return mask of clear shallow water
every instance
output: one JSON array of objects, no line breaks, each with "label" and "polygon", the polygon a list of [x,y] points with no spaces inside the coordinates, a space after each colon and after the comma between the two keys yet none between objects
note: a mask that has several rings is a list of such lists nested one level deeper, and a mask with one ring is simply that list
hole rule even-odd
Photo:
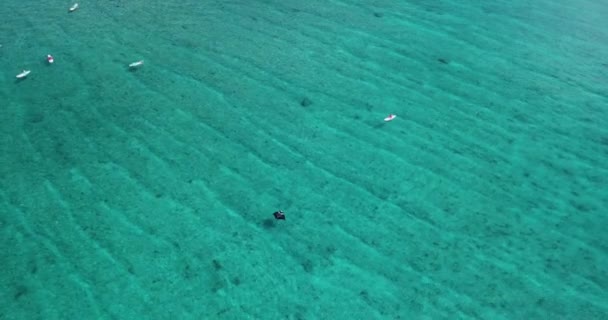
[{"label": "clear shallow water", "polygon": [[[0,319],[177,319],[605,319],[608,315],[607,235],[608,81],[608,6],[589,1],[471,3],[412,1],[376,1],[364,6],[355,1],[160,2],[82,1],[78,11],[68,15],[66,2],[10,1],[0,9],[0,93],[2,133],[0,160],[0,216],[2,255]],[[277,208],[287,211],[287,220],[280,223],[268,219]],[[144,67],[131,73],[127,64],[144,58]],[[25,68],[33,71],[26,80],[17,82],[14,76]],[[386,125],[382,120],[390,112],[399,117]],[[52,67],[44,63],[48,52],[56,57]]]}]

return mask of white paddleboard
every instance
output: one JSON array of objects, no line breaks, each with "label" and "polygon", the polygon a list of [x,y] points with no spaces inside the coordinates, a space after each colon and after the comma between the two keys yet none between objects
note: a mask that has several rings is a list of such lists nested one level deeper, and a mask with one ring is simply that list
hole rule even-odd
[{"label": "white paddleboard", "polygon": [[28,70],[22,70],[24,71],[17,75],[16,74],[16,78],[23,78],[27,77],[30,73],[32,71]]},{"label": "white paddleboard", "polygon": [[385,122],[388,122],[393,120],[397,117],[396,116],[395,114],[391,114],[385,118],[384,119]]},{"label": "white paddleboard", "polygon": [[71,7],[69,8],[69,12],[72,12],[78,9],[79,8],[79,4],[77,3],[76,3]]},{"label": "white paddleboard", "polygon": [[129,65],[130,68],[133,68],[138,67],[144,64],[144,61],[143,60],[139,60],[141,61],[134,62],[130,64]]}]

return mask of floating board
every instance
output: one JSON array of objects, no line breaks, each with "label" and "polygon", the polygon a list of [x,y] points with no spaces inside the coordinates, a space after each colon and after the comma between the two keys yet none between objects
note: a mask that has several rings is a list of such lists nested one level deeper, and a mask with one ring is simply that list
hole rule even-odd
[{"label": "floating board", "polygon": [[24,78],[28,76],[31,71],[29,70],[22,70],[24,71],[17,75],[16,74],[16,78]]},{"label": "floating board", "polygon": [[388,122],[393,120],[397,117],[396,116],[395,114],[391,114],[385,118],[384,119],[385,122]]},{"label": "floating board", "polygon": [[144,64],[144,61],[143,60],[139,60],[141,61],[134,62],[130,64],[129,65],[130,68],[133,68],[138,67]]},{"label": "floating board", "polygon": [[69,8],[69,12],[72,12],[78,9],[79,8],[79,4],[77,3],[76,3],[71,7]]},{"label": "floating board", "polygon": [[51,55],[47,55],[47,59],[48,63],[52,64],[53,62],[54,64],[54,59]]}]

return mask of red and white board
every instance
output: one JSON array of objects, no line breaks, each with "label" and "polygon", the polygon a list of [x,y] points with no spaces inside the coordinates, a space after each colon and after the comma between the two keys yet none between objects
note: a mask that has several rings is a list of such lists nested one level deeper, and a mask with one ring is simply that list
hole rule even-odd
[{"label": "red and white board", "polygon": [[385,122],[388,122],[393,120],[397,117],[396,116],[395,114],[391,114],[389,115],[385,118],[384,119]]}]

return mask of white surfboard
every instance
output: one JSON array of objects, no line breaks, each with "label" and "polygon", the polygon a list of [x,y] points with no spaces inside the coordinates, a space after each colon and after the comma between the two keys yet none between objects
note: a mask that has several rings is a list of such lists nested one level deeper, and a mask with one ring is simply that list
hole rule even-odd
[{"label": "white surfboard", "polygon": [[79,4],[77,3],[76,3],[71,7],[69,8],[69,12],[72,12],[78,9],[79,8]]},{"label": "white surfboard", "polygon": [[16,78],[23,78],[27,77],[30,73],[32,71],[28,70],[23,70],[20,74],[16,75]]},{"label": "white surfboard", "polygon": [[140,66],[144,64],[144,61],[142,60],[134,62],[130,64],[129,63],[129,68],[135,68]]},{"label": "white surfboard", "polygon": [[397,117],[396,116],[395,114],[391,114],[385,118],[384,119],[385,122],[388,122],[393,120]]}]

